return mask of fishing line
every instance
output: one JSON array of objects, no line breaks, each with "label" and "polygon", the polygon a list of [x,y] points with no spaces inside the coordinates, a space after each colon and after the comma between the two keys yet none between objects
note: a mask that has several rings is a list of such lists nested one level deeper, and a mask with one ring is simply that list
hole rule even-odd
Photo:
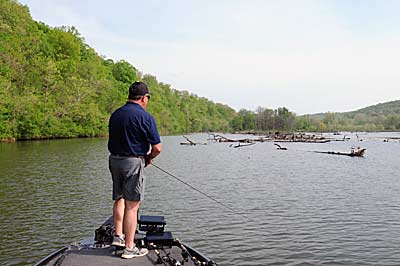
[{"label": "fishing line", "polygon": [[214,198],[215,197],[210,196],[186,182],[176,176],[161,168],[153,163],[152,165],[158,169],[159,170],[172,177],[182,183],[196,191],[201,194],[215,202],[227,209],[233,213],[241,215],[242,214],[236,213],[238,212],[223,203]]}]

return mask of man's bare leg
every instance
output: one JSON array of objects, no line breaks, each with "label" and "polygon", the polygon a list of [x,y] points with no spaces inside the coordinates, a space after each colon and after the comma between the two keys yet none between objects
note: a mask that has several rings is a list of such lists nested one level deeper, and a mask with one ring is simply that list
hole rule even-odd
[{"label": "man's bare leg", "polygon": [[132,249],[134,246],[134,238],[137,225],[137,213],[139,208],[140,202],[138,201],[130,201],[126,200],[125,203],[125,210],[123,224],[123,230],[125,234],[125,245],[128,249]]},{"label": "man's bare leg", "polygon": [[113,218],[115,229],[115,235],[121,236],[123,233],[123,221],[124,217],[125,201],[123,198],[119,198],[121,199],[115,200],[113,210]]}]

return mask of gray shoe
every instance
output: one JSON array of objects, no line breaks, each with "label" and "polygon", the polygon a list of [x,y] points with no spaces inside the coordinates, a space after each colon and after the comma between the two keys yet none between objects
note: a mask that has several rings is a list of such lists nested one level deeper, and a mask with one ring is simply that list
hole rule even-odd
[{"label": "gray shoe", "polygon": [[148,249],[144,248],[138,249],[136,246],[131,249],[126,248],[124,249],[122,254],[121,257],[125,259],[130,259],[132,258],[144,256],[148,254]]},{"label": "gray shoe", "polygon": [[115,235],[114,235],[112,244],[110,244],[114,246],[125,247],[125,242],[124,235],[119,236]]}]

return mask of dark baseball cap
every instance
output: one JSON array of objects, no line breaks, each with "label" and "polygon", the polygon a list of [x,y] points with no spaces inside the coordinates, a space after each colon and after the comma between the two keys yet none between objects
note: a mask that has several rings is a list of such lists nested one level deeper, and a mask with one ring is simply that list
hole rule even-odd
[{"label": "dark baseball cap", "polygon": [[141,82],[134,82],[129,88],[129,97],[127,98],[132,98],[136,96],[143,96],[151,93],[148,89],[147,85],[145,83]]}]

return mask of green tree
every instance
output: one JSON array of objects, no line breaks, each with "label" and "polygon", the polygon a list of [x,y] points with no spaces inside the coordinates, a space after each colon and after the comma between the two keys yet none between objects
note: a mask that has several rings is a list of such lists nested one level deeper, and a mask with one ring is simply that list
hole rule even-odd
[{"label": "green tree", "polygon": [[132,65],[127,62],[123,60],[121,60],[114,64],[112,68],[112,72],[113,76],[116,80],[126,84],[130,84],[136,81],[137,77],[137,70]]}]

